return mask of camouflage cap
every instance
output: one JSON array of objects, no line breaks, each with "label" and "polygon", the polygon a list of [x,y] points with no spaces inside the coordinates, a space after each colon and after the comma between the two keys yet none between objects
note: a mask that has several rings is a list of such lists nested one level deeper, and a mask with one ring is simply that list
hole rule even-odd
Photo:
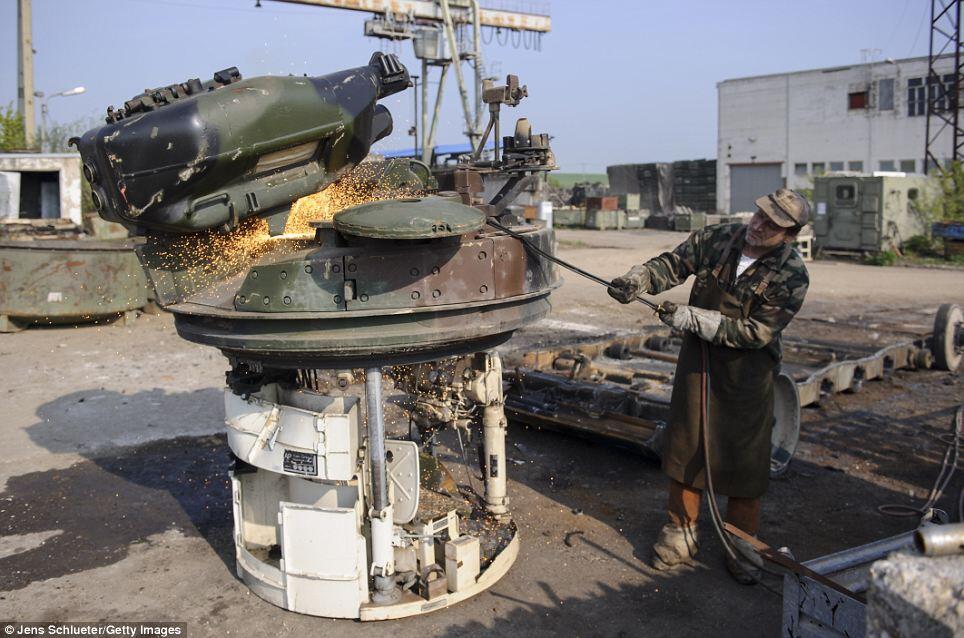
[{"label": "camouflage cap", "polygon": [[773,193],[761,197],[755,200],[756,205],[777,225],[784,228],[801,227],[808,222],[811,207],[805,197],[795,191],[784,188],[779,188]]}]

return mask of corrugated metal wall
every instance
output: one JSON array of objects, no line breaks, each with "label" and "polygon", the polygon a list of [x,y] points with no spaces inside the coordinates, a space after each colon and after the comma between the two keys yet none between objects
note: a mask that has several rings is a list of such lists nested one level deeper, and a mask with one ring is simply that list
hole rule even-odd
[{"label": "corrugated metal wall", "polygon": [[730,165],[730,203],[729,210],[731,214],[739,212],[756,211],[755,200],[762,195],[771,193],[784,185],[781,173],[781,163],[774,164]]}]

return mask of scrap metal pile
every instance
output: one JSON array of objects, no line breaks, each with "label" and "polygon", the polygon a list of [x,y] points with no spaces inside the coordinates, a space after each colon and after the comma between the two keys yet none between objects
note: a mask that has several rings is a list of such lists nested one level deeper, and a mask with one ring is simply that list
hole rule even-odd
[{"label": "scrap metal pile", "polygon": [[[506,355],[506,410],[514,420],[582,435],[608,439],[658,457],[662,448],[662,435],[667,423],[673,377],[681,340],[662,327],[633,336],[556,344],[548,348],[515,351]],[[964,344],[964,322],[959,305],[943,304],[936,313],[914,309],[896,309],[870,317],[796,319],[796,333],[809,335],[783,337],[784,360],[775,387],[775,419],[772,437],[771,475],[779,475],[787,469],[799,437],[801,407],[816,403],[826,394],[860,391],[866,381],[879,380],[896,369],[932,369],[955,370],[960,366]]]},{"label": "scrap metal pile", "polygon": [[[551,265],[529,254],[518,236],[551,253],[552,231],[509,214],[508,204],[534,177],[555,167],[547,135],[536,135],[523,118],[492,161],[473,158],[435,177],[420,161],[366,161],[371,145],[392,131],[392,116],[378,101],[410,86],[408,71],[393,55],[374,54],[368,65],[318,77],[262,77],[244,80],[234,67],[203,83],[196,79],[149,91],[108,112],[107,124],[76,140],[101,215],[145,236],[139,255],[161,305],[174,314],[177,331],[184,339],[219,348],[230,361],[225,398],[228,443],[236,459],[232,476],[238,574],[255,593],[276,605],[304,613],[369,620],[406,616],[444,607],[486,589],[507,571],[518,551],[517,533],[507,508],[505,438],[500,356],[492,349],[549,312],[548,294],[560,283]],[[484,496],[459,488],[431,453],[436,432],[448,428],[462,437],[480,433]],[[382,383],[407,396],[401,402],[414,426],[407,437],[386,440]],[[500,105],[515,106],[527,93],[511,75],[504,86],[484,86],[496,133]],[[501,184],[494,199],[481,200],[487,182]]]}]

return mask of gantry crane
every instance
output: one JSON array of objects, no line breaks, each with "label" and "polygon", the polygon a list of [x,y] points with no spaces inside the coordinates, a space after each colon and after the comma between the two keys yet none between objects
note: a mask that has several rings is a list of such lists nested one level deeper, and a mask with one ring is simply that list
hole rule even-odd
[{"label": "gantry crane", "polygon": [[[365,35],[397,41],[412,40],[415,55],[421,62],[421,127],[416,126],[416,146],[422,150],[422,161],[430,163],[437,130],[446,78],[450,67],[454,69],[466,127],[465,133],[476,152],[481,142],[483,112],[482,83],[485,72],[482,53],[482,28],[486,27],[497,30],[500,45],[511,42],[539,48],[542,34],[549,32],[551,27],[547,3],[515,2],[512,10],[482,7],[479,0],[275,0],[275,1],[365,12],[374,14],[365,24]],[[430,109],[428,83],[429,73],[432,66],[440,68],[431,124],[427,118]],[[474,73],[472,102],[462,68],[463,62],[471,63]]]}]

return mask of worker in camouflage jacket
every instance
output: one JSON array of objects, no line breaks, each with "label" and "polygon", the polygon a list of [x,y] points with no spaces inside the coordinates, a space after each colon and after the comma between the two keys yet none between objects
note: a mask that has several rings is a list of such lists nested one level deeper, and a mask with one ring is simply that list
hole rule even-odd
[{"label": "worker in camouflage jacket", "polygon": [[[659,318],[684,335],[675,375],[669,422],[663,448],[663,469],[669,478],[668,521],[654,546],[653,566],[661,570],[692,563],[698,548],[696,524],[706,479],[701,415],[706,414],[707,451],[714,493],[728,495],[726,521],[753,536],[758,530],[761,497],[767,490],[774,410],[773,389],[781,358],[781,333],[802,306],[809,283],[807,269],[792,243],[810,215],[807,199],[792,190],[782,188],[756,200],[758,209],[747,224],[722,224],[695,232],[672,252],[663,253],[612,281],[608,293],[622,303],[630,303],[640,294],[659,294],[695,276],[688,305],[661,304]],[[747,541],[730,535],[732,554],[727,551],[727,568],[742,584],[757,582],[763,562]]]}]

